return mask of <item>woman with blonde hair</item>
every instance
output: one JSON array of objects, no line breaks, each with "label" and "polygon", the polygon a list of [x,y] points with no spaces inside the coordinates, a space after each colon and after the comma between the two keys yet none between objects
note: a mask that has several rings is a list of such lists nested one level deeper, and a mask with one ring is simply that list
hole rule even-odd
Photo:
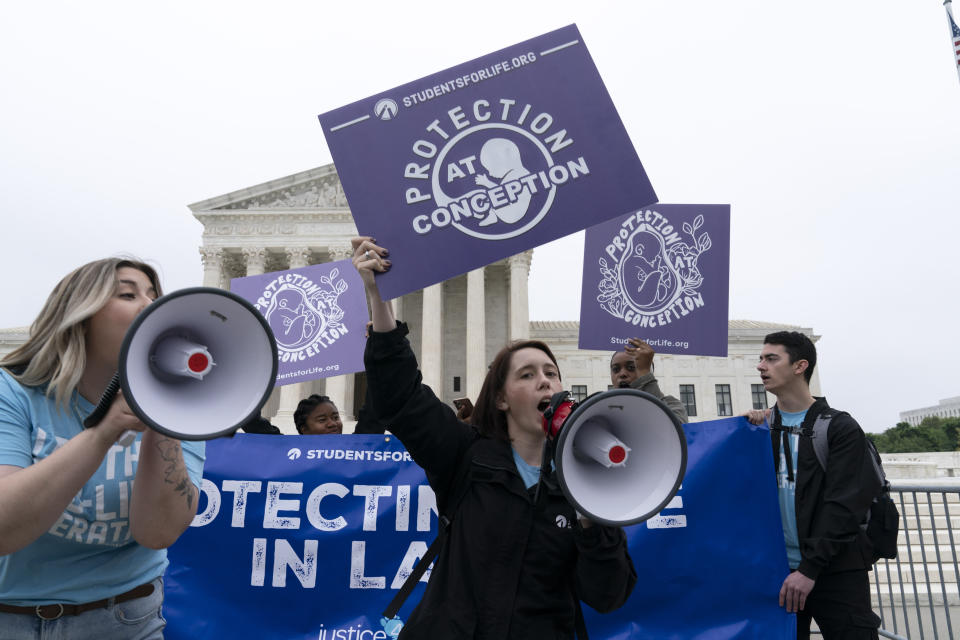
[{"label": "woman with blonde hair", "polygon": [[[0,626],[4,638],[162,639],[162,576],[167,565],[166,548],[175,542],[196,514],[204,455],[203,443],[184,443],[145,428],[119,393],[98,427],[84,430],[82,420],[92,412],[117,369],[123,337],[136,315],[161,294],[157,273],[151,266],[132,259],[111,258],[88,263],[66,276],[54,289],[32,326],[26,343],[0,360]],[[123,448],[116,441],[128,430],[139,432],[133,444]]]}]

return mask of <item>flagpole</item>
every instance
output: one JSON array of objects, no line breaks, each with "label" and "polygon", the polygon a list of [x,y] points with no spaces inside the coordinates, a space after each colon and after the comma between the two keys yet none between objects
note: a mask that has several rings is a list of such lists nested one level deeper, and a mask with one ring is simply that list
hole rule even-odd
[{"label": "flagpole", "polygon": [[951,7],[952,3],[951,0],[944,0],[943,4],[946,11],[952,47],[953,47],[954,61],[957,67],[958,79],[960,79],[960,31],[953,16]]}]

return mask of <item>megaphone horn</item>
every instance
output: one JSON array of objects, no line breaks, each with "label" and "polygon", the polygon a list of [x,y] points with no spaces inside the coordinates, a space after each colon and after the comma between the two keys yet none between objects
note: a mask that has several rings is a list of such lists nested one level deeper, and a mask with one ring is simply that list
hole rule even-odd
[{"label": "megaphone horn", "polygon": [[[159,298],[138,315],[126,333],[119,357],[118,385],[131,409],[143,423],[159,432],[181,440],[204,440],[230,434],[256,415],[268,399],[275,384],[278,364],[276,343],[272,331],[264,318],[250,303],[234,293],[216,288],[198,287],[180,290]],[[84,426],[97,423],[112,401],[106,394]]]},{"label": "megaphone horn", "polygon": [[[548,432],[556,430],[555,460],[559,481],[567,499],[579,512],[602,524],[622,526],[644,521],[661,511],[677,493],[684,477],[687,455],[686,439],[680,421],[660,400],[649,394],[633,389],[616,389],[594,395],[577,405],[568,400],[560,401],[551,416],[554,424],[565,403],[569,405],[568,416],[558,428],[550,427]],[[545,411],[544,422],[548,430],[548,419]]]}]

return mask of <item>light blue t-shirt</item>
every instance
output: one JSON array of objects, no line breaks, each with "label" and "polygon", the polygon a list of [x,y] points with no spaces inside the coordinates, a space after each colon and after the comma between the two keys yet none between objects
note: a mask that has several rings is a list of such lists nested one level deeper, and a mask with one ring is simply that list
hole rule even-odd
[{"label": "light blue t-shirt", "polygon": [[[139,433],[134,443],[127,447],[113,445],[98,469],[49,530],[25,548],[0,558],[0,602],[15,605],[31,605],[47,603],[85,603],[122,593],[162,575],[167,565],[166,551],[149,549],[133,542],[129,528],[130,499],[142,439]],[[59,410],[53,398],[46,398],[43,388],[23,387],[4,370],[0,370],[0,464],[26,467],[52,454],[57,448],[82,431],[82,419],[93,411],[94,406],[75,392],[67,407]],[[199,487],[205,453],[204,443],[184,441],[182,445],[184,459],[191,481]]]},{"label": "light blue t-shirt", "polygon": [[[782,522],[789,565],[791,569],[796,569],[801,561],[795,506],[795,492],[799,437],[797,434],[789,434],[789,441],[792,467],[794,471],[794,481],[789,481],[784,448],[781,439],[778,479],[778,491]],[[795,413],[780,411],[782,427],[797,427],[801,426],[807,411]]]},{"label": "light blue t-shirt", "polygon": [[540,467],[530,465],[518,454],[516,450],[511,447],[515,464],[526,487],[528,489],[537,484],[539,480],[540,471]]}]

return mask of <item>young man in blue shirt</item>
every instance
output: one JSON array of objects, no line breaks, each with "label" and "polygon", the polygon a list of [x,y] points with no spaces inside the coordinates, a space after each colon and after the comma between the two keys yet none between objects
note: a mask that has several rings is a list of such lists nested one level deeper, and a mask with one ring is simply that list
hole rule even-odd
[{"label": "young man in blue shirt", "polygon": [[836,412],[827,429],[828,454],[826,468],[817,459],[810,436],[814,421],[829,408],[825,399],[811,396],[809,385],[816,362],[816,348],[803,333],[782,331],[766,335],[757,368],[766,390],[778,398],[771,411],[750,411],[747,417],[756,424],[769,420],[780,498],[781,512],[790,571],[780,588],[779,601],[789,612],[797,614],[798,640],[809,638],[811,619],[815,620],[825,640],[877,639],[880,620],[871,609],[868,573],[872,565],[872,547],[861,525],[880,486],[874,472],[862,429],[848,413]]}]

